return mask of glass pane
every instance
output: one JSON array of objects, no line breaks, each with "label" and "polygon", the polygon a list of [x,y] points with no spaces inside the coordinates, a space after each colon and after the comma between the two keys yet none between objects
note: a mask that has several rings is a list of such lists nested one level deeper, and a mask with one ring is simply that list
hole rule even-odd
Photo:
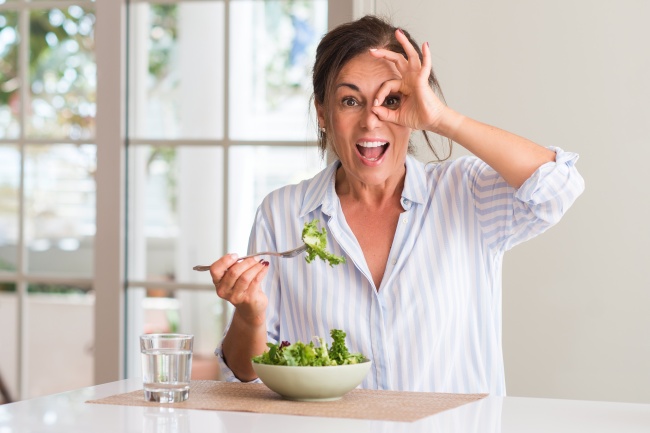
[{"label": "glass pane", "polygon": [[233,139],[248,140],[315,140],[316,123],[315,110],[311,107],[310,98],[312,92],[311,74],[317,43],[327,29],[327,0],[293,1],[268,1],[242,0],[231,3],[230,47],[231,59],[229,65],[230,75],[229,96],[230,134]]},{"label": "glass pane", "polygon": [[206,283],[205,276],[192,270],[193,266],[204,262],[211,263],[222,254],[222,242],[223,152],[221,148],[202,146],[164,147],[138,146],[129,149],[129,164],[128,269],[130,280],[199,282]]},{"label": "glass pane", "polygon": [[25,173],[25,240],[28,251],[28,270],[32,272],[70,275],[91,277],[93,270],[93,246],[95,231],[95,214],[96,188],[94,176],[96,168],[96,147],[92,145],[27,145],[26,150]]},{"label": "glass pane", "polygon": [[28,398],[51,394],[93,385],[94,381],[93,375],[94,309],[95,297],[88,287],[77,287],[57,285],[30,285],[27,306],[29,321],[26,339],[28,357],[26,361]]},{"label": "glass pane", "polygon": [[0,294],[5,293],[12,293],[16,292],[16,285],[14,282],[4,281],[0,281]]},{"label": "glass pane", "polygon": [[10,292],[15,292],[15,284],[7,282],[0,282],[0,329],[4,330],[0,334],[0,362],[0,372],[3,380],[8,389],[9,394],[13,401],[18,399],[18,385],[17,381],[18,373],[18,332],[13,331],[18,327],[18,299],[16,295]]},{"label": "glass pane", "polygon": [[224,5],[222,1],[214,2],[203,1],[174,4],[134,4],[131,8],[131,68],[129,77],[131,93],[130,107],[132,136],[146,138],[175,138],[214,139],[223,137],[224,41],[223,25],[224,19]]},{"label": "glass pane", "polygon": [[18,45],[19,39],[17,25],[17,13],[4,10],[0,16],[0,138],[16,138],[19,134],[19,114],[20,108],[19,81],[17,68],[18,62]]},{"label": "glass pane", "polygon": [[93,138],[95,133],[96,95],[96,67],[94,49],[94,13],[77,6],[70,6],[64,9],[57,9],[34,11],[30,13],[30,96],[31,100],[27,124],[27,135],[31,137],[85,139]]},{"label": "glass pane", "polygon": [[15,271],[17,264],[17,248],[19,224],[18,220],[19,216],[19,195],[20,167],[20,154],[16,146],[0,145],[0,273],[8,271]]},{"label": "glass pane", "polygon": [[314,146],[294,147],[246,146],[237,146],[230,149],[229,170],[229,202],[228,206],[230,226],[228,240],[229,251],[241,254],[247,251],[248,240],[257,208],[265,196],[272,191],[287,184],[294,184],[313,176],[324,167],[325,163],[320,157],[318,148]]}]

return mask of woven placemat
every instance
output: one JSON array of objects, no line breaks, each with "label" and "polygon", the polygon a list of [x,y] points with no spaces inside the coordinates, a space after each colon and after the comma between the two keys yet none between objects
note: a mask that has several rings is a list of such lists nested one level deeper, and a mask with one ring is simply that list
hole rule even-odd
[{"label": "woven placemat", "polygon": [[286,400],[262,384],[233,383],[201,380],[190,382],[190,397],[186,402],[164,404],[145,401],[142,390],[112,396],[96,400],[87,401],[87,403],[135,406],[160,406],[187,409],[245,412],[339,418],[368,419],[406,422],[410,422],[484,398],[488,394],[457,394],[387,391],[355,389],[346,394],[341,400],[325,402],[300,402]]}]

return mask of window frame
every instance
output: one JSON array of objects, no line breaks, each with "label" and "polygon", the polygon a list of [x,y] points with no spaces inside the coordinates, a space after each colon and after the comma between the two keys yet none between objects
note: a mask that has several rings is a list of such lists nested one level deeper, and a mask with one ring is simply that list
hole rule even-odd
[{"label": "window frame", "polygon": [[[96,148],[96,231],[94,241],[93,274],[88,278],[61,277],[52,275],[32,275],[25,272],[23,255],[19,253],[16,272],[0,274],[0,281],[16,282],[18,303],[17,335],[18,345],[18,400],[27,395],[26,340],[28,334],[27,287],[29,283],[85,284],[93,288],[95,295],[94,318],[94,382],[98,384],[120,380],[126,377],[127,307],[127,294],[129,287],[147,287],[150,283],[146,281],[126,281],[127,199],[127,146],[145,142],[142,140],[128,140],[128,84],[127,80],[129,19],[127,11],[129,5],[144,0],[17,0],[0,4],[0,11],[18,11],[20,28],[29,28],[29,10],[80,5],[94,10],[96,17],[94,34],[97,75],[97,108],[94,140],[26,139],[24,128],[16,139],[1,139],[0,143],[19,145],[21,159],[19,193],[19,228],[18,251],[24,251],[24,170],[25,144],[82,144],[95,142]],[[328,26],[330,27],[375,10],[375,0],[328,0]],[[257,144],[267,146],[291,146],[292,142],[228,142],[228,110],[224,110],[225,139],[220,145],[224,150],[224,203],[228,203],[228,146]],[[21,71],[28,71],[28,38],[21,37],[18,60]],[[167,283],[169,289],[179,288],[201,290],[213,290],[213,286],[205,284]],[[224,65],[225,106],[228,107],[228,63]],[[208,144],[208,140],[182,140],[184,146]],[[228,208],[224,209],[223,232],[228,233]],[[226,19],[225,40],[226,57],[229,49],[228,23]],[[28,88],[21,86],[21,101],[28,100]],[[156,0],[151,3],[180,3],[186,0]],[[20,113],[20,121],[24,125],[26,108],[23,102]],[[180,140],[163,140],[165,145],[181,145]],[[223,0],[227,17],[230,3],[238,0]],[[147,144],[162,144],[161,140],[146,140]],[[223,236],[224,250],[229,239]],[[293,144],[304,146],[304,141]]]},{"label": "window frame", "polygon": [[27,339],[29,328],[28,287],[31,284],[80,286],[93,287],[94,280],[93,276],[83,277],[54,275],[41,272],[30,272],[27,268],[25,230],[26,209],[25,200],[25,163],[27,155],[26,149],[27,145],[81,145],[98,142],[92,137],[83,139],[59,138],[41,138],[29,137],[26,133],[28,103],[31,98],[29,91],[29,71],[30,13],[35,10],[43,10],[73,6],[79,6],[97,13],[98,2],[91,0],[45,0],[41,1],[15,0],[0,4],[0,12],[8,11],[17,13],[17,27],[19,32],[18,53],[18,77],[21,84],[19,94],[21,103],[18,115],[18,121],[21,127],[18,136],[14,138],[0,138],[0,145],[13,145],[17,147],[20,159],[18,193],[18,236],[16,246],[17,253],[16,262],[16,272],[0,272],[0,282],[16,283],[17,321],[15,329],[17,345],[16,375],[17,395],[12,395],[13,400],[19,400],[28,395],[29,381],[27,363],[29,357]]}]

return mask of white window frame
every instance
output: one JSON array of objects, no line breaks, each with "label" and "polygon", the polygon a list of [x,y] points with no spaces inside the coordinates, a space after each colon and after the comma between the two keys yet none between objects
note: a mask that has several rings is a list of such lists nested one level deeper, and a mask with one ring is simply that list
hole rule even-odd
[{"label": "white window frame", "polygon": [[[127,282],[124,273],[125,243],[125,194],[126,88],[126,20],[127,0],[96,0],[96,12],[97,18],[95,32],[97,71],[97,117],[96,121],[97,139],[97,230],[95,240],[95,271],[93,285],[96,294],[95,311],[95,346],[94,373],[95,383],[105,383],[125,378],[125,329],[125,304],[127,285],[146,287],[146,282]],[[328,0],[328,23],[330,27],[375,10],[375,0]],[[228,68],[225,64],[225,104],[228,105]],[[224,202],[227,204],[228,176],[227,169],[224,175]],[[227,233],[227,209],[224,209],[224,233]],[[224,146],[224,160],[227,166],[228,146]],[[210,286],[196,285],[197,290],[211,289]],[[160,0],[156,3],[176,3],[175,0]],[[226,7],[226,17],[231,0],[224,0]],[[223,125],[227,128],[228,123],[226,118]],[[188,288],[188,284],[182,284],[182,288]],[[177,288],[173,283],[168,288]],[[224,235],[224,243],[228,241]]]},{"label": "white window frame", "polygon": [[125,207],[124,202],[125,174],[125,123],[126,17],[127,0],[97,0],[95,35],[97,74],[97,107],[96,130],[97,155],[96,188],[96,226],[94,268],[95,310],[94,363],[94,383],[106,383],[124,378],[124,294],[125,290],[124,263]]},{"label": "white window frame", "polygon": [[[91,278],[69,276],[60,276],[41,273],[29,273],[26,269],[26,249],[24,232],[25,220],[24,180],[25,170],[26,145],[42,144],[46,145],[75,144],[79,145],[93,143],[93,139],[84,139],[80,140],[67,138],[33,138],[26,136],[27,105],[26,101],[30,101],[28,76],[29,64],[30,12],[34,10],[43,10],[70,6],[74,5],[97,11],[98,2],[90,0],[45,0],[36,2],[28,1],[7,2],[0,4],[0,11],[17,11],[19,31],[26,33],[21,35],[18,47],[19,76],[21,83],[19,92],[21,101],[19,114],[20,132],[17,138],[2,139],[1,142],[15,144],[18,148],[21,156],[20,179],[18,190],[18,237],[16,247],[17,252],[16,273],[0,277],[3,281],[16,282],[17,314],[16,338],[17,344],[16,395],[11,395],[13,400],[19,400],[28,395],[29,381],[27,363],[29,356],[37,356],[29,353],[27,341],[29,333],[28,284],[53,284],[87,286],[92,286],[97,277]],[[103,4],[111,1],[102,0]],[[6,376],[3,380],[9,380]]]},{"label": "white window frame", "polygon": [[[93,287],[95,294],[94,319],[94,382],[98,384],[126,378],[126,316],[125,307],[127,288],[125,273],[125,217],[126,124],[127,14],[128,0],[40,0],[32,2],[11,2],[0,4],[0,10],[18,10],[22,29],[28,29],[28,11],[35,8],[45,9],[71,5],[83,5],[95,9],[96,21],[94,30],[97,72],[97,105],[95,142],[97,160],[96,183],[96,231],[94,243],[94,274],[89,278],[71,278],[42,275],[36,276],[26,275],[23,268],[24,240],[21,227],[17,247],[21,253],[18,258],[18,272],[2,279],[16,283],[18,303],[18,321],[16,330],[18,345],[18,395],[14,398],[19,399],[27,397],[27,344],[28,328],[27,287],[29,283],[87,284]],[[328,23],[330,27],[375,10],[375,0],[328,0]],[[27,71],[29,53],[27,43],[21,42],[19,50],[20,70]],[[19,221],[20,227],[24,224],[23,182],[20,186]],[[24,158],[24,130],[17,140],[2,140],[18,144]],[[225,64],[225,106],[228,106],[228,68]],[[28,139],[29,143],[53,144],[62,140]],[[224,174],[224,200],[227,204],[228,175],[227,170]],[[29,89],[24,84],[21,88],[21,100],[26,101]],[[224,233],[228,233],[227,208],[224,212]],[[228,143],[223,146],[225,165],[227,169]],[[197,290],[211,290],[210,285],[195,285]],[[22,103],[21,120],[24,125],[26,106]],[[178,0],[157,0],[156,3],[176,3]],[[224,0],[227,13],[232,0]],[[144,287],[143,282],[132,282],[128,284]],[[227,109],[223,125],[228,128]],[[82,143],[78,140],[65,140],[66,143]],[[286,145],[286,143],[269,143],[277,145]],[[229,43],[226,37],[226,51]],[[227,239],[224,235],[224,247]],[[177,288],[172,284],[169,288]]]}]

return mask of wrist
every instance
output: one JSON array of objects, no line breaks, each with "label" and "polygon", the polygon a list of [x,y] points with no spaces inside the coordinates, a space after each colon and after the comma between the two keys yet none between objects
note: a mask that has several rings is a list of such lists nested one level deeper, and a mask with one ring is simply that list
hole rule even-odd
[{"label": "wrist", "polygon": [[437,134],[441,135],[454,141],[463,122],[465,116],[446,106],[434,125],[432,125],[431,131]]},{"label": "wrist", "polygon": [[236,322],[240,329],[244,329],[248,331],[253,333],[261,328],[265,330],[266,322],[265,312],[257,313],[252,312],[248,313],[242,311],[241,307],[237,307],[233,315],[233,322]]}]

